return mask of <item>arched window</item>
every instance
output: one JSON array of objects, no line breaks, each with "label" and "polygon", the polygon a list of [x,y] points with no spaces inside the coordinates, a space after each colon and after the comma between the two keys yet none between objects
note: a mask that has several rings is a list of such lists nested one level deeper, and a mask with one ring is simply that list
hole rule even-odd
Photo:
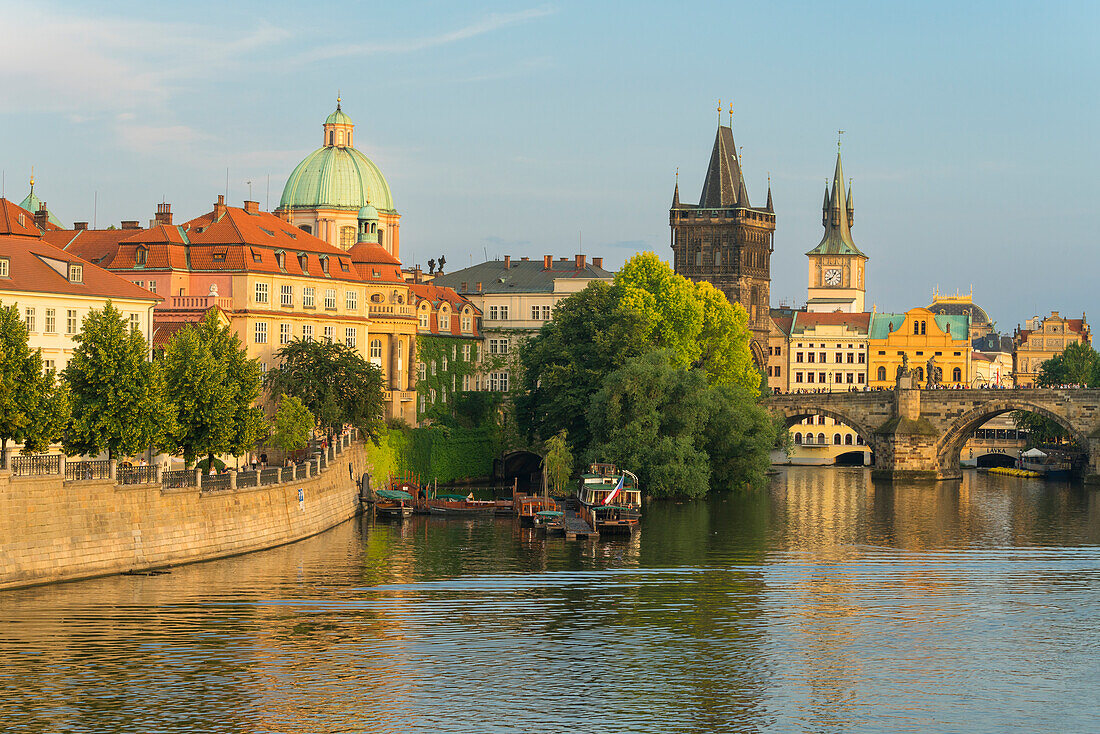
[{"label": "arched window", "polygon": [[337,140],[338,144],[342,145],[343,143],[343,135],[342,131],[337,133]]},{"label": "arched window", "polygon": [[954,367],[952,374],[952,380],[955,382],[962,382],[962,375],[960,367]]},{"label": "arched window", "polygon": [[924,372],[923,367],[916,367],[916,377],[918,381],[924,381]]},{"label": "arched window", "polygon": [[695,265],[700,267],[703,263],[703,255],[701,249],[695,253]]},{"label": "arched window", "polygon": [[836,445],[841,445],[842,441],[841,436],[841,434],[837,433],[835,433],[833,437],[833,444]]},{"label": "arched window", "polygon": [[885,381],[887,378],[887,372],[885,366],[879,366],[877,372],[877,381]]},{"label": "arched window", "polygon": [[920,335],[925,335],[926,333],[926,322],[921,320],[920,325]]},{"label": "arched window", "polygon": [[797,432],[794,437],[794,443],[797,444],[801,444],[802,442],[802,434],[799,432]]},{"label": "arched window", "polygon": [[826,438],[824,433],[819,433],[817,436],[817,443],[821,445],[825,445],[826,443]]},{"label": "arched window", "polygon": [[369,353],[370,361],[377,366],[381,367],[382,357],[382,341],[379,339],[374,339],[370,341]]},{"label": "arched window", "polygon": [[853,444],[853,440],[852,435],[851,433],[845,435],[845,439],[844,441],[845,445],[849,445],[849,446]]},{"label": "arched window", "polygon": [[349,249],[357,243],[357,228],[353,226],[343,226],[340,230],[340,244],[343,249]]},{"label": "arched window", "polygon": [[864,441],[861,436],[857,435],[856,438],[856,445],[864,445]]},{"label": "arched window", "polygon": [[308,234],[312,234],[312,228],[310,225],[302,224],[304,225],[299,225],[299,228],[303,231]]},{"label": "arched window", "polygon": [[714,265],[718,266],[721,265],[722,256],[720,250],[716,250],[714,254]]},{"label": "arched window", "polygon": [[334,145],[334,132],[330,130],[329,135],[329,144],[330,146]]},{"label": "arched window", "polygon": [[142,266],[146,265],[147,257],[148,250],[143,246],[139,246],[136,251],[135,261],[137,266]]},{"label": "arched window", "polygon": [[377,237],[379,245],[384,245],[384,230],[380,226],[377,230]]},{"label": "arched window", "polygon": [[913,329],[913,334],[915,335],[919,335],[920,333],[920,326],[919,322],[915,321],[914,320]]}]

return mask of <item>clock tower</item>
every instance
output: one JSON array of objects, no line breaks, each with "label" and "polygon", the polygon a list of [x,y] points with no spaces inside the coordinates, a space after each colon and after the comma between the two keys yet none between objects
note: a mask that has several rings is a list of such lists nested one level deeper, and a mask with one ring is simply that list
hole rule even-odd
[{"label": "clock tower", "polygon": [[855,244],[851,236],[854,214],[851,184],[845,193],[841,159],[839,149],[832,186],[825,189],[822,220],[825,231],[821,242],[807,254],[809,260],[807,312],[833,312],[860,313],[865,311],[865,265],[868,258]]}]

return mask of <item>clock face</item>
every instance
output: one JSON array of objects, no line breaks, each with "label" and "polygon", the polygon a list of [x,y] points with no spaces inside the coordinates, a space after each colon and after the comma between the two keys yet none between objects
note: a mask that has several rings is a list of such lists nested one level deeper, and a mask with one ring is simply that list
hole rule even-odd
[{"label": "clock face", "polygon": [[834,286],[840,285],[841,281],[841,271],[838,269],[828,269],[824,271],[824,280],[827,285]]}]

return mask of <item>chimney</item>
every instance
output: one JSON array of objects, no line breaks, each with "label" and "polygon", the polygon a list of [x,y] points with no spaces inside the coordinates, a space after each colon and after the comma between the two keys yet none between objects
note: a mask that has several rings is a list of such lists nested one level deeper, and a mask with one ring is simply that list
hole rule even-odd
[{"label": "chimney", "polygon": [[548,270],[552,269],[553,255],[544,255],[544,270]]},{"label": "chimney", "polygon": [[482,293],[482,282],[477,282],[476,285],[476,289],[478,293]]},{"label": "chimney", "polygon": [[157,211],[155,217],[156,224],[168,226],[172,225],[172,220],[171,205],[168,203],[161,203],[157,205]]},{"label": "chimney", "polygon": [[34,222],[36,227],[45,232],[48,219],[48,211],[46,203],[42,202],[38,211],[34,212]]},{"label": "chimney", "polygon": [[121,229],[126,230],[136,230],[140,229],[140,225],[138,220],[122,220],[121,223]]},{"label": "chimney", "polygon": [[504,266],[506,269],[510,269],[511,261],[511,256],[509,255],[505,255],[504,258]]},{"label": "chimney", "polygon": [[214,220],[216,221],[222,217],[226,210],[224,195],[218,195],[218,199],[213,210]]},{"label": "chimney", "polygon": [[257,201],[250,201],[246,200],[244,203],[244,209],[246,213],[255,214],[259,214],[259,206]]},{"label": "chimney", "polygon": [[74,230],[79,231],[86,230],[88,227],[88,222],[84,221],[74,222]]},{"label": "chimney", "polygon": [[578,270],[586,268],[586,256],[582,254],[576,254],[575,259],[576,267]]},{"label": "chimney", "polygon": [[592,257],[592,265],[596,268],[602,269],[603,257]]},{"label": "chimney", "polygon": [[530,258],[525,256],[523,257],[521,257],[521,261],[526,262],[530,260]]},{"label": "chimney", "polygon": [[461,292],[464,293],[468,292],[468,282],[461,282],[460,289],[461,287]]}]

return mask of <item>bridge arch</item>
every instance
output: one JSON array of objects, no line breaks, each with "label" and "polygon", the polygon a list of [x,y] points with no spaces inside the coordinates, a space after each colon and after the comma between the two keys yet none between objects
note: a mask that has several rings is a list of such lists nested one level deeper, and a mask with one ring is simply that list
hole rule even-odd
[{"label": "bridge arch", "polygon": [[942,434],[937,446],[937,459],[941,470],[957,473],[959,469],[959,458],[962,448],[977,428],[998,415],[1017,410],[1035,413],[1060,425],[1084,451],[1088,451],[1089,443],[1087,435],[1083,433],[1065,417],[1043,406],[1027,400],[1005,399],[997,399],[984,403],[957,417]]},{"label": "bridge arch", "polygon": [[849,427],[862,438],[865,446],[871,451],[875,452],[874,432],[842,412],[826,408],[811,406],[785,406],[777,411],[783,415],[785,427],[788,431],[798,423],[806,418],[818,415],[823,415]]}]

